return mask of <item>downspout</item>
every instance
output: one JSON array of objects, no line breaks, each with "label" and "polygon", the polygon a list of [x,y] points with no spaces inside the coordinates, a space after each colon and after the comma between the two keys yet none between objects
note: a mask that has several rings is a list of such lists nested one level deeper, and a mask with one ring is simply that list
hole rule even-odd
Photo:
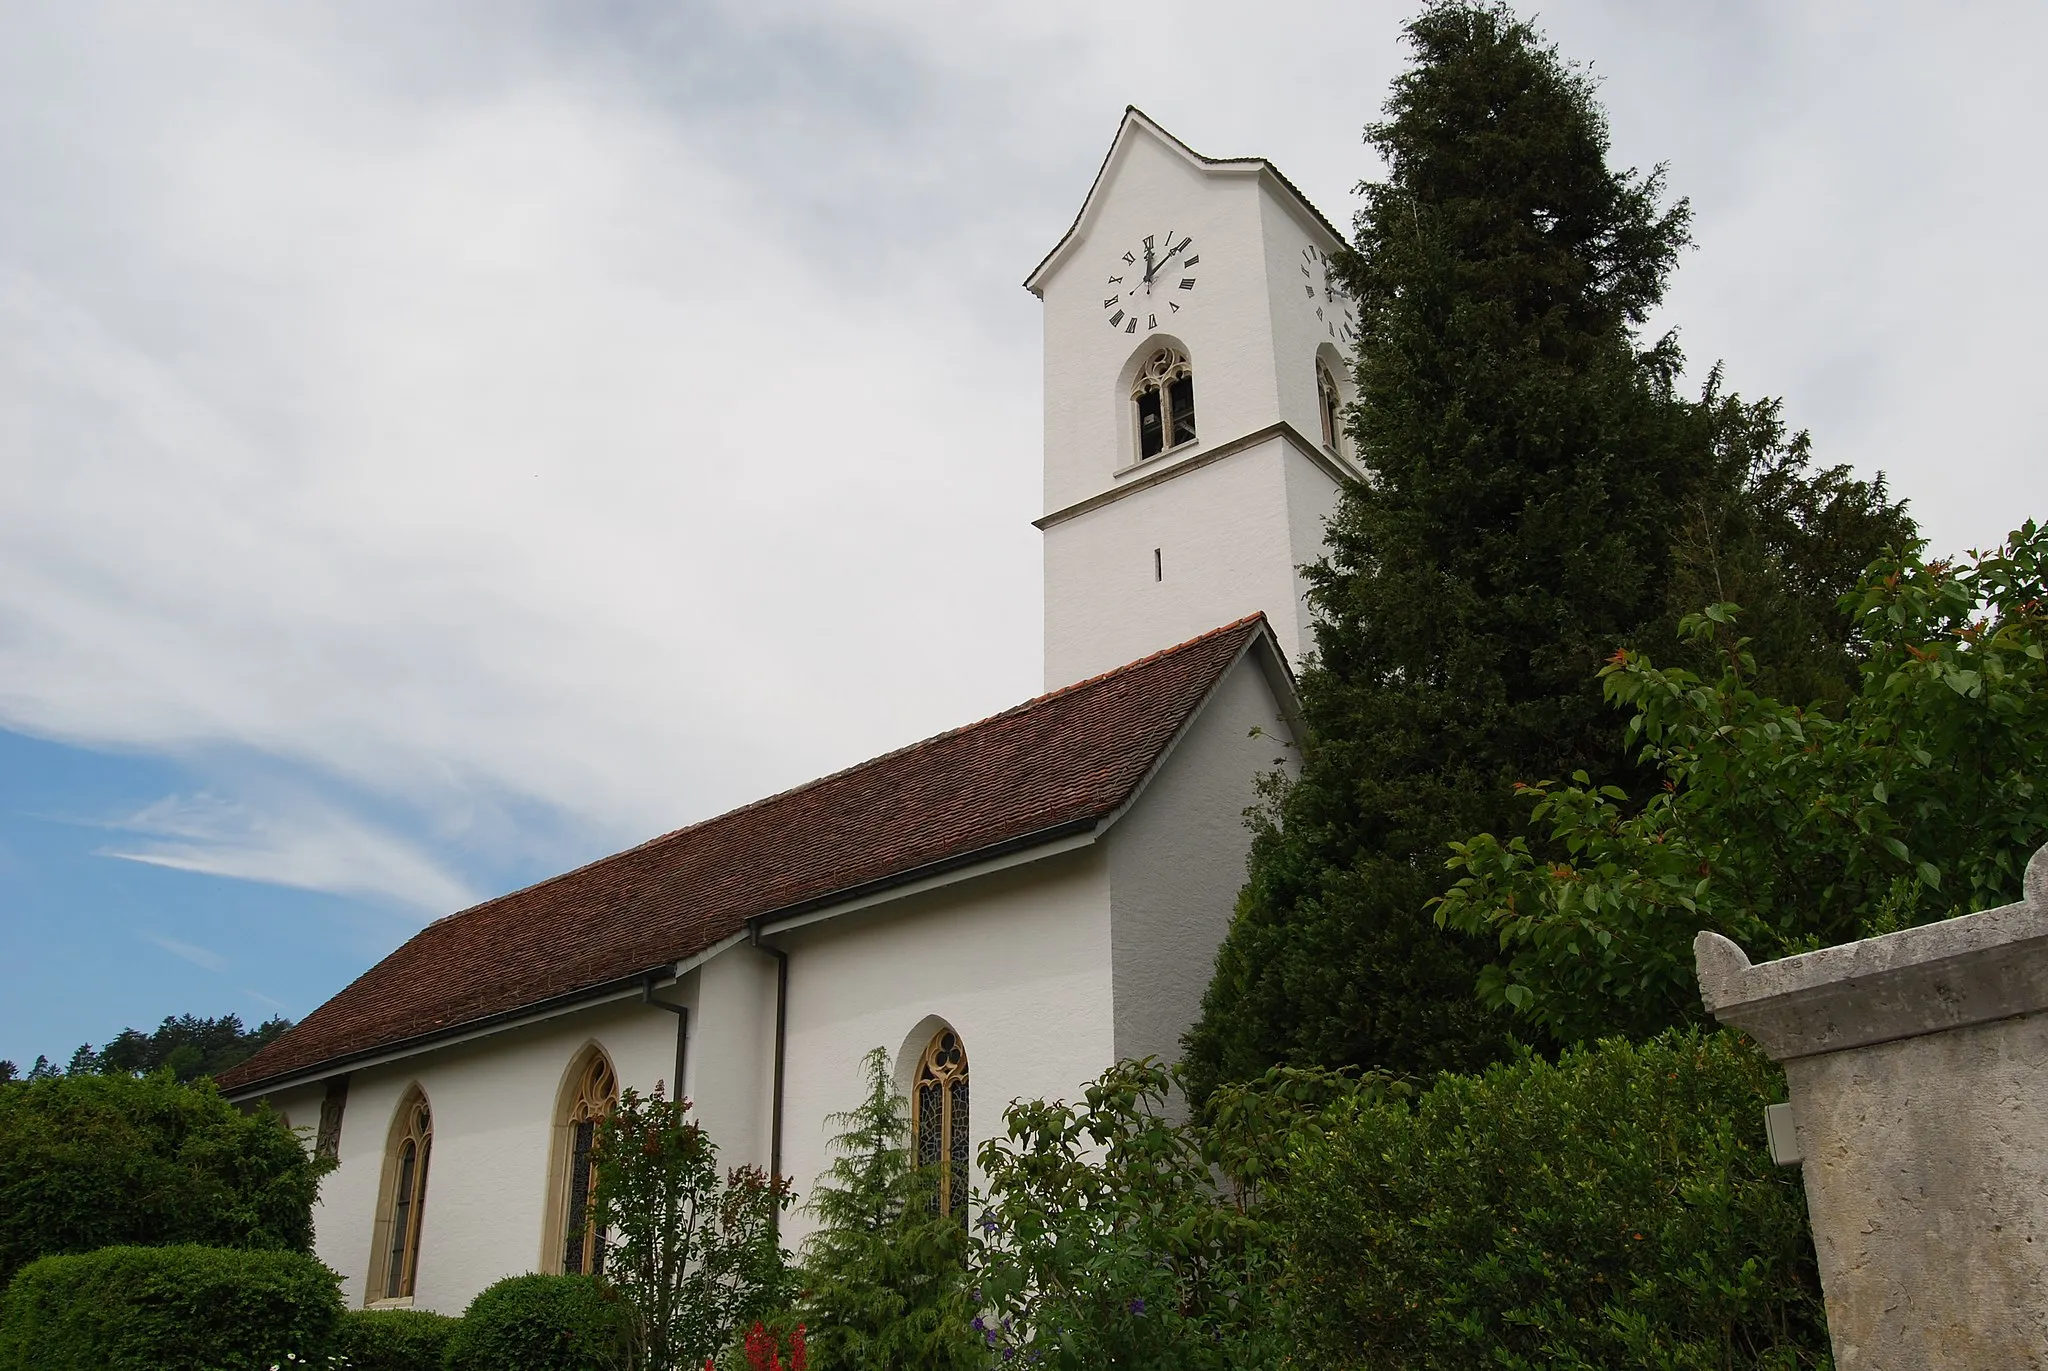
[{"label": "downspout", "polygon": [[686,1064],[689,1008],[657,999],[654,995],[655,977],[651,974],[643,984],[642,1003],[674,1013],[678,1016],[674,1069],[671,1098],[677,1101],[684,1100],[684,1073]]},{"label": "downspout", "polygon": [[[762,941],[759,924],[752,924],[749,930],[751,945],[777,959],[777,976],[771,1117],[770,1177],[777,1182],[782,1178],[782,1163],[788,968],[788,952]],[[779,1207],[771,1217],[771,1224],[779,1229]]]}]

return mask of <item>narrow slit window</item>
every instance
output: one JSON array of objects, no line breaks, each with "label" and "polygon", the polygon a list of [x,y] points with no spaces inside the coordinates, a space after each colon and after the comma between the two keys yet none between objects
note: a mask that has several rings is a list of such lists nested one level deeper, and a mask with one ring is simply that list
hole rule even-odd
[{"label": "narrow slit window", "polygon": [[1195,440],[1196,435],[1192,375],[1186,356],[1174,348],[1159,348],[1141,367],[1131,394],[1136,410],[1138,460],[1145,460]]},{"label": "narrow slit window", "polygon": [[1162,549],[1154,548],[1154,559],[1155,581],[1163,581],[1163,572]]}]

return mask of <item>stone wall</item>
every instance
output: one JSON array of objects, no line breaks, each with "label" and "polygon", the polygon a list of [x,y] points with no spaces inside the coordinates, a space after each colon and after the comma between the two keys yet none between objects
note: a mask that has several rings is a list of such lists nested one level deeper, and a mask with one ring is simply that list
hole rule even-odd
[{"label": "stone wall", "polygon": [[2001,908],[1756,966],[1724,936],[1702,932],[1695,944],[1703,1000],[1719,1021],[1743,1029],[1784,1066],[1837,1365],[1847,1371],[1875,1368],[2048,1368],[2048,846],[2029,863],[2023,901]]}]

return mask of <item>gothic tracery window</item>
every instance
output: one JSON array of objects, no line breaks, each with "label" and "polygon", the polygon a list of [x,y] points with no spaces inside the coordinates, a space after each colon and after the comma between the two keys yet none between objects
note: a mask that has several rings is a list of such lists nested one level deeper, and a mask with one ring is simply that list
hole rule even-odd
[{"label": "gothic tracery window", "polygon": [[969,1084],[967,1056],[958,1035],[948,1027],[938,1032],[925,1049],[918,1067],[912,1101],[912,1121],[918,1165],[935,1169],[938,1179],[935,1203],[938,1212],[966,1220],[969,1173]]},{"label": "gothic tracery window", "polygon": [[1321,419],[1323,444],[1333,451],[1342,452],[1342,399],[1335,380],[1327,366],[1318,361],[1317,370],[1318,403]]},{"label": "gothic tracery window", "polygon": [[594,1207],[597,1179],[592,1157],[598,1123],[610,1113],[618,1098],[615,1069],[601,1051],[592,1050],[579,1075],[566,1118],[568,1155],[562,1206],[562,1271],[566,1274],[600,1274],[603,1270],[606,1234],[596,1227]]},{"label": "gothic tracery window", "polygon": [[410,1298],[414,1294],[432,1140],[432,1114],[425,1098],[415,1086],[403,1101],[393,1134],[391,1156],[391,1187],[387,1200],[382,1248],[382,1279],[375,1287],[384,1299]]},{"label": "gothic tracery window", "polygon": [[1138,427],[1138,454],[1141,461],[1171,448],[1196,440],[1192,370],[1185,354],[1172,347],[1162,347],[1152,354],[1138,372],[1132,392]]}]

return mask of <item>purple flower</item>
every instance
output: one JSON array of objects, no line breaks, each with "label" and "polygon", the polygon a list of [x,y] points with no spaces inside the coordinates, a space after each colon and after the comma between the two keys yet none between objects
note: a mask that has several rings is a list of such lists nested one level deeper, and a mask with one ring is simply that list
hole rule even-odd
[{"label": "purple flower", "polygon": [[971,1325],[974,1330],[980,1332],[986,1330],[985,1320],[981,1316],[977,1316],[971,1321]]},{"label": "purple flower", "polygon": [[1129,1303],[1129,1312],[1134,1315],[1143,1315],[1145,1308],[1145,1303],[1142,1297],[1132,1299]]}]

